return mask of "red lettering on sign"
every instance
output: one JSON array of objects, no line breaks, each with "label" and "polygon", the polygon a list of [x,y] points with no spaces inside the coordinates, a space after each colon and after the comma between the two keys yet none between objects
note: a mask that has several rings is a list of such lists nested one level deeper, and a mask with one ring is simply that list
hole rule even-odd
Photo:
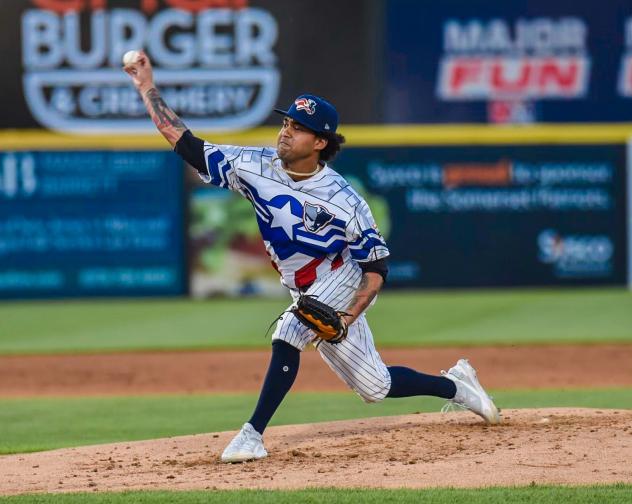
[{"label": "red lettering on sign", "polygon": [[144,13],[149,14],[153,13],[154,12],[158,9],[159,3],[158,5],[158,0],[141,0],[141,9]]},{"label": "red lettering on sign", "polygon": [[488,109],[488,115],[491,122],[504,124],[510,122],[511,114],[511,104],[507,102],[501,101],[494,101],[489,104]]},{"label": "red lettering on sign", "polygon": [[[32,0],[33,4],[42,9],[49,10],[62,14],[67,12],[80,11],[89,6],[94,9],[102,8],[106,0]],[[94,3],[99,6],[95,8]]]},{"label": "red lettering on sign", "polygon": [[[69,12],[74,12],[83,11],[84,9],[95,10],[105,9],[112,0],[31,0],[34,5],[39,8],[56,12],[62,14]],[[175,8],[193,12],[198,12],[206,9],[219,8],[240,9],[248,6],[248,0],[162,0],[166,7]],[[159,0],[137,0],[142,11],[148,14],[155,12],[159,8],[160,4]]]},{"label": "red lettering on sign", "polygon": [[457,60],[455,61],[450,74],[449,85],[450,89],[457,93],[464,87],[468,85],[468,83],[480,81],[482,68],[481,61],[477,59],[469,59],[465,60]]},{"label": "red lettering on sign", "polygon": [[585,94],[587,87],[589,59],[582,57],[549,57],[545,58],[531,57],[517,58],[513,57],[503,58],[493,57],[461,58],[447,57],[441,61],[438,94],[445,99],[501,99],[509,97],[513,99],[552,97],[579,97]]},{"label": "red lettering on sign", "polygon": [[501,160],[496,163],[462,163],[446,164],[443,169],[443,183],[445,188],[455,188],[461,186],[507,186],[511,184],[512,164],[510,160]]},{"label": "red lettering on sign", "polygon": [[247,6],[247,0],[164,0],[170,7],[189,11],[196,12],[211,8],[224,8],[239,9]]},{"label": "red lettering on sign", "polygon": [[[523,92],[528,86],[531,74],[532,68],[528,61],[520,60],[515,61],[517,65],[507,64],[501,60],[491,62],[491,87],[494,91],[505,94],[506,93],[510,94]],[[513,76],[515,74],[518,76]]]},{"label": "red lettering on sign", "polygon": [[575,92],[579,82],[579,66],[577,60],[570,60],[567,65],[559,63],[559,60],[552,59],[542,60],[539,72],[538,86],[544,93],[547,89],[558,90],[565,95],[571,95]]}]

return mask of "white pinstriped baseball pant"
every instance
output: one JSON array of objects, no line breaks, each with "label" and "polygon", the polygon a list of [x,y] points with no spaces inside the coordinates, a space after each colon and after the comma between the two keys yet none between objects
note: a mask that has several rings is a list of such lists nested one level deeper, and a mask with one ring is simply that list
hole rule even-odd
[{"label": "white pinstriped baseball pant", "polygon": [[[391,383],[390,374],[375,347],[374,340],[364,313],[349,328],[347,338],[341,343],[331,344],[321,340],[315,340],[314,332],[303,324],[291,313],[285,312],[279,320],[271,339],[281,339],[303,352],[308,343],[313,342],[323,359],[338,376],[367,403],[383,401],[390,389]],[[311,295],[318,296],[318,300],[323,302],[338,310],[346,309],[356,291],[362,276],[361,268],[354,261],[350,261],[323,278],[313,283],[305,293]],[[294,301],[298,299],[300,292],[296,289],[289,289]]]}]

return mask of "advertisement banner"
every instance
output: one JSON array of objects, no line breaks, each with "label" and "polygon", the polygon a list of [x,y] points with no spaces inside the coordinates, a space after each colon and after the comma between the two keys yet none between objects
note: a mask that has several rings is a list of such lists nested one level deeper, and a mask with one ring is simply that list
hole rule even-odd
[{"label": "advertisement banner", "polygon": [[[627,282],[626,146],[622,145],[512,145],[506,146],[478,146],[345,148],[333,164],[367,201],[390,250],[388,288],[416,288],[623,285]],[[221,294],[237,295],[282,293],[278,275],[273,269],[263,247],[252,208],[248,200],[223,190],[199,185],[190,199],[191,293],[200,297]]]},{"label": "advertisement banner", "polygon": [[[341,104],[340,111],[346,121],[359,122],[375,120],[378,79],[374,78],[373,47],[367,44],[372,6],[356,0],[343,3],[283,0],[275,2],[240,0],[16,0],[4,5],[0,34],[6,77],[0,85],[6,108],[0,120],[0,128],[44,128],[73,134],[143,132],[155,131],[139,96],[122,70],[122,57],[127,51],[144,48],[153,63],[155,81],[165,100],[193,130],[234,130],[252,127],[266,122],[275,106],[287,106],[295,96],[308,90]],[[344,20],[350,18],[357,20],[351,25]]]},{"label": "advertisement banner", "polygon": [[454,0],[448,0],[431,5],[411,0],[387,1],[385,118],[388,122],[511,123],[556,122],[629,122],[632,112],[632,4],[626,0],[614,0],[596,6],[593,0],[509,2],[502,3],[477,0],[465,3]]},{"label": "advertisement banner", "polygon": [[186,287],[183,229],[183,198],[182,161],[172,152],[41,152],[0,152],[0,298],[91,296],[184,295]]},{"label": "advertisement banner", "polygon": [[626,284],[626,163],[624,146],[535,145],[531,146],[468,146],[400,148],[346,149],[336,164],[350,178],[357,177],[360,187],[386,211],[382,218],[392,256],[389,286],[394,287],[481,287],[610,284]]}]

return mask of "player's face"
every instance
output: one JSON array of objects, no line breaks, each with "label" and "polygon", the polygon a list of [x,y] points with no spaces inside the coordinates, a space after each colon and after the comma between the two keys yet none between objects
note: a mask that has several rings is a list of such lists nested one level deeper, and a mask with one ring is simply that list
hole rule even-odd
[{"label": "player's face", "polygon": [[288,117],[285,117],[277,138],[277,150],[279,158],[284,162],[289,163],[308,158],[312,156],[326,146],[326,141],[301,124]]}]

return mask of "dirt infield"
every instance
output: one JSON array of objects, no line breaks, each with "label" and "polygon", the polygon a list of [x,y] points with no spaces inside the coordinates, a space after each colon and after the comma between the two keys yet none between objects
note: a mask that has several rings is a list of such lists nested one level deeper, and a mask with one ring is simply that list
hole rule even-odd
[{"label": "dirt infield", "polygon": [[[420,488],[441,486],[478,487],[494,485],[632,483],[632,411],[577,409],[503,410],[503,424],[488,428],[472,413],[424,414],[268,428],[264,437],[271,457],[258,462],[236,465],[219,464],[218,455],[235,432],[229,432],[56,450],[48,452],[0,456],[0,495],[34,492],[113,491],[137,489],[210,489],[336,487]],[[269,351],[240,352],[192,352],[0,357],[0,397],[258,391],[269,360]],[[462,356],[471,358],[485,387],[501,389],[632,386],[632,345],[555,346],[402,349],[381,351],[386,363],[412,366],[431,373],[450,366]],[[304,352],[295,390],[329,391],[346,389],[314,351]]]},{"label": "dirt infield", "polygon": [[[258,391],[267,368],[270,351],[176,352],[90,355],[28,356],[0,357],[0,397],[93,395],[98,394],[129,394]],[[485,387],[503,389],[524,388],[603,387],[632,385],[632,345],[595,345],[565,346],[548,346],[386,349],[381,352],[386,364],[407,365],[430,373],[449,368],[459,357],[468,357],[476,367]],[[300,371],[293,390],[304,391],[325,391],[346,390],[345,385],[334,376],[315,351],[307,351],[302,354]]]},{"label": "dirt infield", "polygon": [[540,410],[506,410],[501,426],[487,427],[470,413],[424,414],[270,428],[266,433],[266,443],[271,455],[266,460],[229,466],[218,462],[218,455],[233,434],[228,432],[136,442],[131,442],[0,457],[0,495],[30,492],[115,491],[138,489],[285,489],[328,486],[339,487],[423,488],[440,486],[479,487],[494,485],[574,484],[632,482],[632,411],[576,409],[544,409]]}]

